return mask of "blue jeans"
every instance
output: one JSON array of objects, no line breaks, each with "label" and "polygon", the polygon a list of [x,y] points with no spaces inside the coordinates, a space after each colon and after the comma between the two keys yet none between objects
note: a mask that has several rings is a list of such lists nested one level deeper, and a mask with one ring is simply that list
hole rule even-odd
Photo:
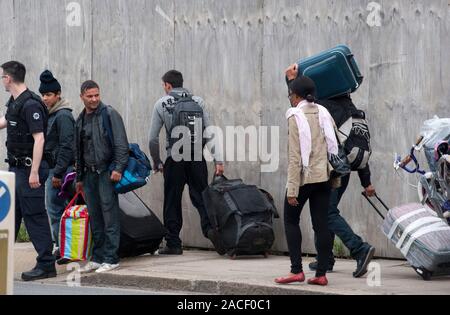
[{"label": "blue jeans", "polygon": [[[54,175],[54,170],[50,170],[48,178],[46,182],[46,205],[47,211],[50,221],[52,236],[52,238],[58,248],[59,246],[59,237],[60,221],[65,209],[68,205],[68,201],[58,197],[58,193],[60,192],[60,189],[54,189],[52,183],[52,179]],[[72,170],[68,170],[69,173]]]},{"label": "blue jeans", "polygon": [[[362,240],[362,238],[355,233],[344,218],[340,214],[338,206],[346,190],[347,190],[350,179],[350,175],[342,178],[341,188],[333,189],[331,194],[330,203],[328,209],[328,225],[333,241],[336,235],[341,239],[344,244],[349,250],[353,259],[357,259],[364,255],[370,247],[370,245]],[[330,257],[329,263],[334,264],[334,257]],[[317,239],[316,241],[316,249],[317,247]]]},{"label": "blue jeans", "polygon": [[104,263],[113,264],[119,263],[119,258],[118,253],[120,242],[120,219],[118,197],[117,193],[115,193],[113,184],[110,179],[109,171],[105,171],[100,174],[88,171],[85,176],[83,183],[87,206],[91,221],[91,228],[93,236],[93,252],[92,261],[100,264]]}]

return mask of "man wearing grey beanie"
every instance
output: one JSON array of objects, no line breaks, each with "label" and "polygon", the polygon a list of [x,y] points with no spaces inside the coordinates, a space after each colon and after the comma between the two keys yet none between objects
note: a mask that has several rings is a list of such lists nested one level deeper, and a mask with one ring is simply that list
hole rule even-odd
[{"label": "man wearing grey beanie", "polygon": [[73,147],[75,122],[72,113],[72,109],[68,101],[61,97],[61,85],[49,70],[45,70],[40,77],[41,84],[39,90],[42,96],[43,101],[47,107],[49,112],[49,116],[45,147],[45,154],[50,165],[50,173],[46,185],[46,205],[51,224],[52,237],[58,249],[55,252],[56,259],[58,259],[58,263],[64,263],[65,261],[60,259],[59,244],[59,226],[61,218],[67,204],[65,200],[59,198],[58,196],[64,176],[69,172],[73,171],[74,157]]}]

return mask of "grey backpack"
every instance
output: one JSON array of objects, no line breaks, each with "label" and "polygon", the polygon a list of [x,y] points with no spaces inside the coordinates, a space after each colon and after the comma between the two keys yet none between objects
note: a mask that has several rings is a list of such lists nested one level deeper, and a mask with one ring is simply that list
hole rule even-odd
[{"label": "grey backpack", "polygon": [[173,136],[174,129],[181,126],[189,129],[190,137],[190,142],[193,147],[200,142],[202,147],[204,147],[206,143],[203,134],[205,129],[204,118],[204,113],[202,107],[194,100],[192,96],[187,93],[180,95],[176,93],[168,94],[173,97],[174,101],[171,105],[166,107],[172,116],[172,125],[169,131],[170,147],[182,139],[182,135]]}]

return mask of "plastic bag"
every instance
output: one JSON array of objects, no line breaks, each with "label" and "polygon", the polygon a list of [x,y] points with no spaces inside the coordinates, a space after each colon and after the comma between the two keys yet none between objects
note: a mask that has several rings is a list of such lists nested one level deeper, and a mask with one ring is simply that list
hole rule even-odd
[{"label": "plastic bag", "polygon": [[426,148],[433,148],[434,150],[435,145],[441,141],[450,139],[450,118],[441,119],[437,116],[433,117],[435,118],[425,121],[422,127],[420,135],[424,137],[423,144]]},{"label": "plastic bag", "polygon": [[[90,259],[92,255],[93,243],[92,234],[90,226],[90,219],[87,207],[86,205],[76,205],[76,201],[80,195],[78,192],[66,208],[61,219],[59,237],[61,257],[73,261],[86,261]],[[81,196],[85,199],[83,195]]]}]

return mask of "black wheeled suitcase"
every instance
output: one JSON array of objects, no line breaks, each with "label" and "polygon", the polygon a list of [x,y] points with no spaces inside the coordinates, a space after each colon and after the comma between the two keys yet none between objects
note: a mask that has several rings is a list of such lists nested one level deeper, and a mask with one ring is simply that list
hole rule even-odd
[{"label": "black wheeled suitcase", "polygon": [[121,226],[121,238],[120,242],[119,255],[121,258],[138,256],[146,254],[153,254],[158,250],[161,243],[167,232],[159,219],[138,196],[135,192],[119,195],[120,218]]},{"label": "black wheeled suitcase", "polygon": [[219,254],[227,253],[233,259],[241,255],[263,255],[267,257],[275,239],[273,228],[273,219],[279,217],[272,198],[268,193],[257,188],[256,186],[244,184],[242,180],[229,180],[224,177],[216,178],[213,183],[203,193],[203,199],[211,222],[214,228],[218,231],[220,248],[215,248]]},{"label": "black wheeled suitcase", "polygon": [[416,272],[426,281],[430,280],[435,276],[445,276],[450,275],[450,228],[443,219],[438,217],[437,214],[421,204],[409,204],[389,209],[377,195],[377,199],[381,202],[388,212],[386,218],[372,201],[363,193],[363,194],[384,220],[382,231],[386,236],[401,252]]}]

